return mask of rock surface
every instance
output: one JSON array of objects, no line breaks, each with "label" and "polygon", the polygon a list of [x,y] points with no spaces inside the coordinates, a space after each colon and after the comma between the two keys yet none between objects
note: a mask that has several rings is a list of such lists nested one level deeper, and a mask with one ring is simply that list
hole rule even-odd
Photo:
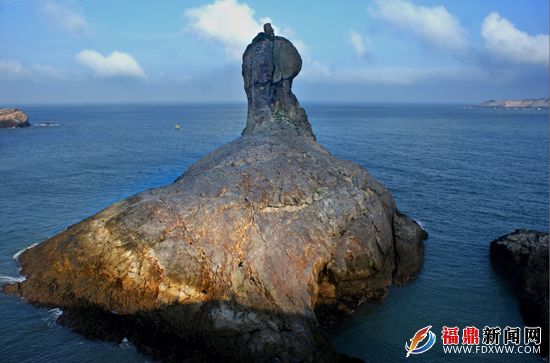
[{"label": "rock surface", "polygon": [[[271,34],[269,29],[255,37],[243,55],[243,76],[249,104],[247,125],[240,138],[221,147],[194,164],[170,186],[146,191],[115,204],[21,254],[19,258],[26,281],[4,286],[5,291],[20,295],[30,303],[63,308],[70,315],[85,316],[98,311],[116,321],[128,319],[131,332],[127,336],[142,345],[136,326],[147,327],[145,335],[168,334],[201,349],[204,355],[196,361],[212,360],[272,362],[332,362],[345,359],[332,350],[318,323],[326,313],[351,312],[367,299],[384,297],[393,280],[402,285],[421,269],[426,234],[417,223],[398,212],[391,194],[362,167],[336,158],[316,142],[305,112],[291,91],[292,80],[301,69],[301,58],[289,40]],[[162,355],[165,360],[182,360],[181,352]],[[91,329],[104,329],[93,314]],[[75,329],[87,323],[66,323]]]},{"label": "rock surface", "polygon": [[538,99],[533,99],[511,100],[490,100],[478,105],[479,107],[502,108],[546,108],[546,109],[550,107],[550,98],[540,98]]},{"label": "rock surface", "polygon": [[542,355],[548,355],[549,309],[549,234],[536,231],[524,230],[516,230],[516,231],[492,241],[490,245],[490,256],[492,265],[495,270],[509,280],[514,291],[519,300],[520,310],[527,326],[541,326],[543,333],[543,343],[541,349]]},{"label": "rock surface", "polygon": [[248,102],[248,114],[246,127],[243,131],[243,136],[259,132],[266,132],[279,128],[284,128],[297,134],[315,139],[306,114],[291,90],[293,80],[300,71],[302,66],[302,60],[298,52],[291,42],[282,37],[275,36],[271,27],[266,24],[264,28],[267,32],[259,33],[245,51],[243,55],[243,64],[242,71]]},{"label": "rock surface", "polygon": [[30,126],[26,113],[21,110],[17,109],[9,108],[0,108],[0,128],[9,128],[26,127]]}]

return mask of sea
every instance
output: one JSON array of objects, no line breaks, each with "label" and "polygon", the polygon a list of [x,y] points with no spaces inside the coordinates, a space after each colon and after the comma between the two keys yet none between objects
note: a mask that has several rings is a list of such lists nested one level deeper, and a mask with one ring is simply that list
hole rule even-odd
[{"label": "sea", "polygon": [[[491,240],[520,228],[549,231],[548,110],[483,109],[460,104],[305,104],[305,106],[318,141],[339,158],[347,159],[365,167],[392,192],[400,210],[419,222],[430,233],[425,245],[425,264],[419,276],[403,287],[393,287],[384,301],[365,304],[352,316],[328,330],[334,349],[369,362],[464,362],[543,362],[536,354],[486,354],[444,353],[440,339],[442,327],[524,326],[517,303],[507,283],[492,270],[489,260],[489,245]],[[29,114],[32,128],[0,129],[0,283],[20,279],[14,255],[23,249],[40,242],[117,201],[144,190],[170,184],[193,163],[225,143],[238,137],[246,122],[246,104],[112,104],[108,105],[19,105]],[[151,362],[126,340],[119,344],[90,340],[55,323],[61,310],[32,307],[15,297],[0,293],[0,362]],[[406,358],[404,345],[419,329],[430,325],[436,336],[436,345],[427,352]]]}]

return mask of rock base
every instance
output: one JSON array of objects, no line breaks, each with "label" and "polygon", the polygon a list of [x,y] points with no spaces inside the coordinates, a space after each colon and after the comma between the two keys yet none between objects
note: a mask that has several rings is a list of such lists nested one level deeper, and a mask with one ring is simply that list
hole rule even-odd
[{"label": "rock base", "polygon": [[490,245],[490,256],[492,265],[496,272],[502,275],[509,280],[512,288],[519,301],[520,310],[527,326],[541,326],[543,334],[543,340],[541,348],[541,355],[548,356],[549,350],[549,234],[530,230],[517,230],[512,233],[492,241]]}]

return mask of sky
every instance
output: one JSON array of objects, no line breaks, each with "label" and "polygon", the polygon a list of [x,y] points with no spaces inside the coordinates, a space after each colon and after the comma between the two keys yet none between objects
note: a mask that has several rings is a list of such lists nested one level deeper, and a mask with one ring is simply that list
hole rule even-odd
[{"label": "sky", "polygon": [[302,102],[445,102],[473,103],[487,100],[549,97],[549,5],[547,0],[394,0],[299,1],[213,0],[200,1],[150,0],[0,0],[0,105],[46,103],[169,102],[174,103],[201,102],[246,102],[241,74],[241,56],[248,43],[261,30],[264,22],[271,22],[276,33],[292,41],[303,58],[302,71],[294,81],[294,92]]}]

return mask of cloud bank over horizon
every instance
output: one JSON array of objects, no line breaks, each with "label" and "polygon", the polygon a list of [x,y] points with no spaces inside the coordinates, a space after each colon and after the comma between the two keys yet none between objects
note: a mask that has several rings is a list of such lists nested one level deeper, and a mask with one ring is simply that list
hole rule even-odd
[{"label": "cloud bank over horizon", "polygon": [[[23,2],[9,2],[0,9],[0,36],[7,41],[0,55],[0,79],[10,86],[0,92],[0,100],[24,98],[25,91],[56,88],[56,94],[49,91],[35,92],[61,98],[81,97],[85,99],[106,97],[109,91],[124,88],[127,99],[185,99],[224,100],[243,99],[239,68],[242,52],[267,21],[272,23],[276,33],[291,40],[302,54],[303,66],[298,79],[310,99],[331,99],[330,87],[339,88],[331,94],[334,99],[346,96],[351,100],[374,100],[387,97],[379,89],[406,100],[426,99],[447,100],[457,97],[455,84],[469,85],[478,92],[463,92],[457,96],[467,100],[476,97],[494,98],[503,95],[547,96],[549,51],[548,16],[545,12],[489,0],[479,7],[443,0],[438,4],[409,0],[367,0],[360,6],[350,3],[317,5],[313,12],[305,5],[283,0],[279,6],[254,0],[197,0],[187,7],[176,1],[169,0],[161,7],[142,0],[134,1],[131,15],[123,5],[98,3],[89,9],[77,0],[44,0],[38,8]],[[534,0],[543,10],[549,6],[541,0]],[[36,24],[36,28],[24,26],[25,22]],[[294,6],[295,13],[288,13],[289,6]]]}]

